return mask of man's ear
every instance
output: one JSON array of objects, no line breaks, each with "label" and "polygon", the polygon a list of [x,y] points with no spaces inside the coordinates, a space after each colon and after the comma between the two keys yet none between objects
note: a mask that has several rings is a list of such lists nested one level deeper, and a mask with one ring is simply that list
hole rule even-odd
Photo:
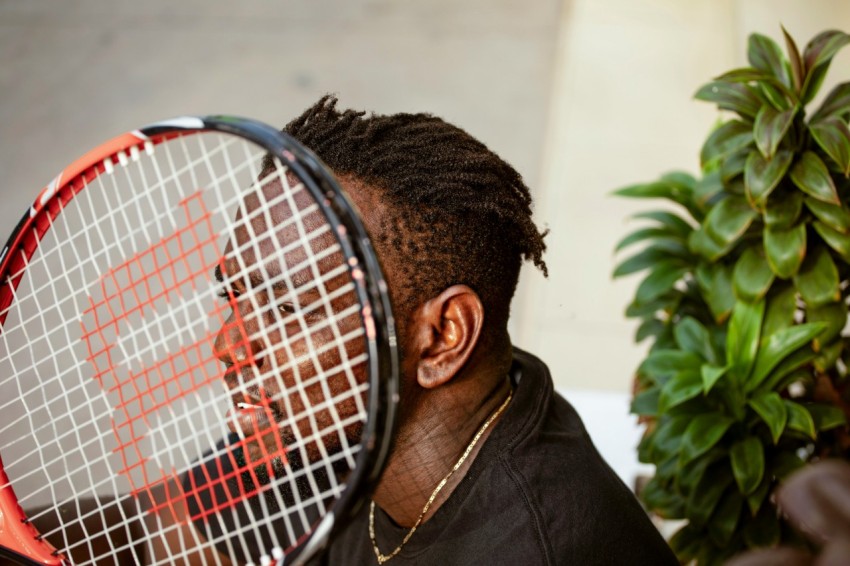
[{"label": "man's ear", "polygon": [[415,313],[413,322],[415,354],[418,360],[416,378],[419,385],[424,388],[429,389],[445,384],[458,374],[469,359],[478,342],[484,324],[484,308],[479,296],[472,289],[465,285],[454,285],[419,307]]}]

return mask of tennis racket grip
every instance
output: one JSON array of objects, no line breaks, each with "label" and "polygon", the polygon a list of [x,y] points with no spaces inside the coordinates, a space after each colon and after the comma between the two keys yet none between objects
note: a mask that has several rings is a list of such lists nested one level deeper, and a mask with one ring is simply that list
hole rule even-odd
[{"label": "tennis racket grip", "polygon": [[0,460],[0,546],[29,559],[34,563],[54,566],[62,563],[62,559],[56,555],[56,549],[40,537],[38,532],[30,523],[25,520],[25,515],[19,504]]}]

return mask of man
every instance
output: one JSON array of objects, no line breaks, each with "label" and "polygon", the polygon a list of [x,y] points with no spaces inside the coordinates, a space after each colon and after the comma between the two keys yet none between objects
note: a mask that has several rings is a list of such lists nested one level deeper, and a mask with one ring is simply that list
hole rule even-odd
[{"label": "man", "polygon": [[[546,365],[531,355],[512,347],[506,326],[522,259],[530,260],[546,274],[544,236],[531,221],[531,197],[519,174],[465,131],[425,114],[372,115],[336,108],[336,98],[325,96],[284,129],[315,152],[334,173],[361,212],[388,280],[397,323],[402,360],[400,418],[394,449],[369,506],[333,541],[324,561],[329,564],[593,564],[675,564],[674,557],[630,492],[598,455],[573,408],[555,393]],[[228,340],[223,339],[222,358],[228,363]]]},{"label": "man", "polygon": [[[329,565],[396,564],[606,564],[651,565],[676,564],[676,560],[631,493],[598,455],[573,408],[554,392],[548,369],[538,358],[513,347],[506,328],[521,263],[528,259],[546,273],[544,236],[531,220],[531,197],[518,172],[461,129],[426,114],[373,115],[336,108],[336,98],[324,97],[284,128],[328,165],[359,209],[386,276],[395,315],[401,359],[399,419],[394,446],[371,500],[331,542],[322,562]],[[321,313],[302,308],[315,302],[309,278],[334,272],[322,261],[300,282],[297,268],[309,254],[335,264],[332,238],[317,228],[322,219],[301,210],[297,194],[289,201],[282,199],[284,178],[268,174],[274,165],[269,157],[260,176],[260,189],[241,202],[233,234],[217,272],[229,313],[214,344],[233,403],[229,420],[233,435],[176,482],[161,485],[145,505],[164,509],[147,515],[136,530],[162,533],[162,537],[147,537],[146,559],[155,562],[184,556],[189,562],[226,563],[206,541],[238,560],[246,560],[236,546],[264,549],[294,543],[321,515],[323,485],[344,477],[346,466],[311,476],[312,485],[298,483],[298,472],[331,454],[345,456],[348,444],[358,439],[356,392],[365,375],[357,364],[359,348],[330,335]],[[339,335],[359,325],[359,317],[340,315],[356,303],[326,280]],[[242,529],[257,513],[282,518],[264,530]],[[293,480],[282,489],[261,489],[271,476]],[[304,501],[295,520],[281,514]],[[350,368],[321,376],[318,368]],[[282,272],[294,272],[280,285]],[[278,242],[288,251],[280,258]]]}]

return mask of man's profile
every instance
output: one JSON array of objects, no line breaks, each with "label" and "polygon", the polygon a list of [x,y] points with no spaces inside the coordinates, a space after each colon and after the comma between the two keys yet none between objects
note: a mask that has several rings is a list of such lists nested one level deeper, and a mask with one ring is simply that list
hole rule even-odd
[{"label": "man's profile", "polygon": [[676,560],[633,496],[595,451],[574,409],[556,394],[544,362],[512,346],[506,326],[521,264],[527,259],[546,273],[544,234],[532,222],[530,192],[516,171],[464,131],[428,114],[371,115],[353,110],[338,111],[335,97],[325,96],[283,129],[317,154],[334,173],[361,213],[387,278],[398,328],[401,363],[400,420],[394,449],[372,499],[332,543],[323,561],[328,564],[653,564],[673,564]]}]

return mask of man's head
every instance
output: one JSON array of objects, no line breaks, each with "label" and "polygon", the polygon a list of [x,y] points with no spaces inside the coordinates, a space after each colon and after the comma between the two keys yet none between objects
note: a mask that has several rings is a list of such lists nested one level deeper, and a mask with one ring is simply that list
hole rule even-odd
[{"label": "man's head", "polygon": [[[522,259],[530,259],[545,272],[543,236],[531,220],[530,194],[517,172],[464,131],[428,114],[366,115],[362,112],[335,110],[336,99],[326,96],[286,126],[285,131],[315,152],[337,177],[360,211],[387,278],[402,345],[402,401],[410,410],[402,411],[402,419],[412,424],[422,393],[450,382],[463,371],[489,374],[485,388],[503,378],[511,359],[507,321]],[[305,285],[294,279],[271,284],[282,270],[274,242],[301,251],[282,258],[291,271],[307,256],[331,246],[331,234],[307,242],[292,225],[294,213],[302,207],[296,200],[281,200],[284,180],[271,157],[267,157],[260,178],[263,189],[247,198],[238,214],[235,238],[227,248],[219,277],[228,286],[233,313],[216,341],[217,354],[228,367],[227,377],[237,407],[235,431],[267,431],[271,422],[283,423],[284,415],[297,424],[280,429],[285,445],[310,437],[309,407],[324,407],[315,418],[330,421],[335,411],[345,420],[356,412],[354,397],[338,407],[334,399],[344,392],[357,390],[366,375],[332,375],[327,379],[314,368],[330,364],[310,358],[307,342],[324,346],[333,342],[322,317],[335,316],[350,304],[340,302],[314,319],[296,316],[313,300],[308,293],[287,312],[287,302],[302,295],[298,287],[308,288],[330,268],[305,273]],[[255,449],[288,453],[276,436],[268,435]],[[481,387],[471,387],[454,397],[457,402],[480,395]],[[357,355],[357,349],[344,345],[337,356]],[[327,447],[346,442],[345,437],[324,441]],[[357,431],[353,425],[345,434],[356,442]],[[306,458],[313,459],[308,441]],[[488,365],[487,372],[474,371]],[[421,387],[407,387],[415,381]]]},{"label": "man's head", "polygon": [[518,172],[466,132],[429,114],[370,115],[354,110],[338,111],[335,97],[325,96],[283,129],[313,151],[334,173],[359,206],[390,283],[394,308],[404,333],[404,323],[417,307],[454,285],[467,285],[479,296],[487,317],[483,340],[505,338],[509,309],[523,259],[528,259],[545,272],[543,237],[531,219],[531,197]]}]

